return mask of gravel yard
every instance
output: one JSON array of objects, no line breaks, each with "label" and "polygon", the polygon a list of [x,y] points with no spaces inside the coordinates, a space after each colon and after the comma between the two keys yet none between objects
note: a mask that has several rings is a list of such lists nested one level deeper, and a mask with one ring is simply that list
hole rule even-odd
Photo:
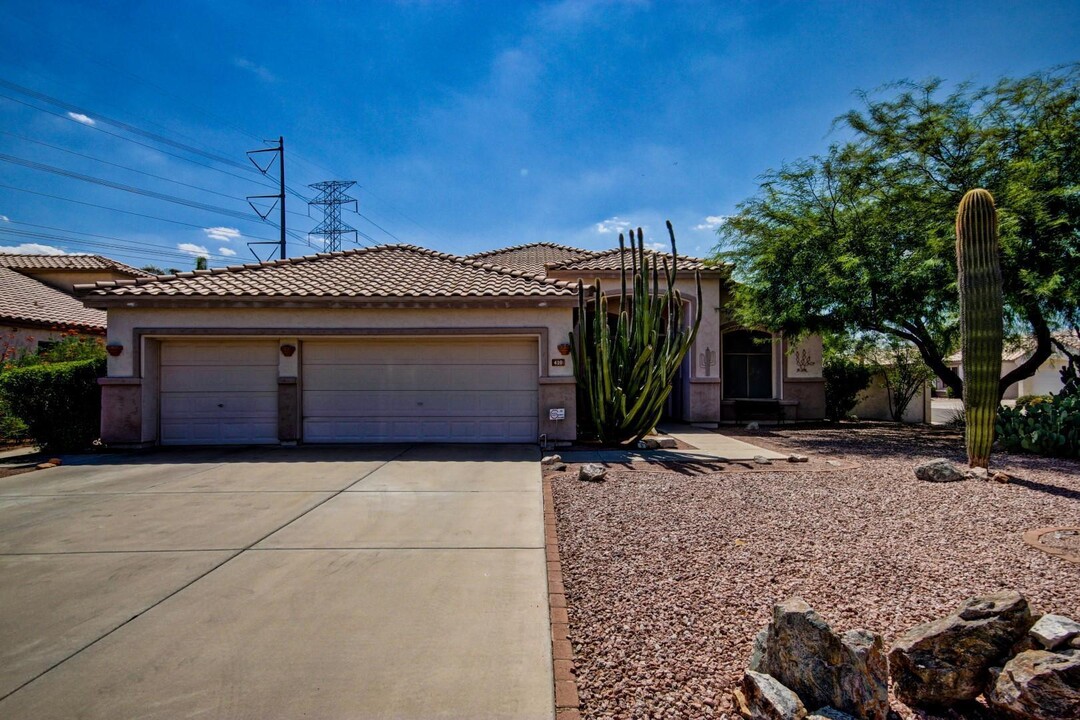
[{"label": "gravel yard", "polygon": [[[675,718],[732,715],[730,691],[742,675],[755,632],[766,625],[772,604],[793,594],[805,598],[838,632],[861,626],[884,634],[887,646],[905,629],[947,613],[968,596],[1010,587],[1022,591],[1037,610],[1080,617],[1080,566],[1033,549],[1021,540],[1024,531],[1042,526],[1080,526],[1080,462],[996,454],[992,465],[1019,478],[1008,485],[975,480],[936,485],[916,480],[911,469],[917,462],[939,456],[963,459],[960,436],[927,429],[863,424],[834,429],[783,429],[738,435],[765,447],[810,455],[810,463],[722,469],[612,468],[605,483],[579,483],[573,471],[552,475],[561,555],[583,718]],[[894,704],[904,717],[912,717],[908,708]]]}]

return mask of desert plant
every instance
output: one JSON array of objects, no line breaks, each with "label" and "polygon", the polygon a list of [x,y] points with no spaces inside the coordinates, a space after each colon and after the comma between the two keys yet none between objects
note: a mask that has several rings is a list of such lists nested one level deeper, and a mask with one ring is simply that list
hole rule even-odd
[{"label": "desert plant", "polygon": [[837,421],[847,417],[858,402],[858,396],[870,383],[872,373],[868,367],[848,358],[834,357],[826,360],[823,365],[822,372],[825,383],[825,394],[826,414],[829,419]]},{"label": "desert plant", "polygon": [[880,359],[875,365],[882,378],[882,384],[886,392],[890,415],[895,422],[902,422],[908,407],[916,395],[934,375],[930,368],[923,362],[916,349],[889,337],[885,350],[878,353]]},{"label": "desert plant", "polygon": [[598,280],[587,291],[584,282],[579,281],[579,300],[574,330],[571,334],[572,356],[583,425],[604,444],[615,445],[639,440],[655,427],[660,418],[675,375],[694,340],[701,320],[702,302],[700,273],[696,277],[697,291],[696,316],[688,327],[684,327],[682,298],[675,286],[677,278],[677,250],[672,224],[667,222],[672,256],[670,267],[663,259],[667,286],[661,293],[658,262],[644,251],[643,231],[638,227],[636,240],[630,232],[631,287],[628,295],[625,238],[619,235],[621,266],[621,294],[617,300],[619,313],[612,324],[609,319],[609,299]]},{"label": "desert plant", "polygon": [[1004,448],[1011,451],[1029,452],[1043,456],[1080,457],[1080,393],[1062,393],[1040,402],[1035,402],[1014,408],[1003,407],[999,410],[996,426],[999,441]]},{"label": "desert plant", "polygon": [[967,424],[965,434],[968,458],[970,467],[988,467],[995,428],[995,420],[1000,398],[1001,362],[1003,338],[1003,297],[998,238],[997,214],[992,195],[984,188],[967,191],[959,205],[956,221],[956,245],[964,383],[963,396]]},{"label": "desert plant", "polygon": [[98,437],[100,424],[100,389],[96,380],[105,374],[106,364],[104,358],[37,365],[10,370],[0,375],[0,394],[11,409],[12,413],[26,423],[30,435],[41,447],[54,451],[80,450]]},{"label": "desert plant", "polygon": [[1023,409],[1029,406],[1051,401],[1052,396],[1048,394],[1042,395],[1036,395],[1031,394],[1018,397],[1014,404],[1017,409]]}]

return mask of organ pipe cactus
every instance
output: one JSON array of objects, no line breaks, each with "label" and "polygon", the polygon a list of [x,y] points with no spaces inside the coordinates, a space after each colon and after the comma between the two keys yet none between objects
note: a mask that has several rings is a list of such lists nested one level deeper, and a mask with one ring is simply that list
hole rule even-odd
[{"label": "organ pipe cactus", "polygon": [[998,405],[1003,336],[1003,304],[996,207],[991,194],[982,188],[966,192],[959,206],[956,221],[958,278],[964,385],[963,395],[966,423],[966,446],[970,467],[988,467]]},{"label": "organ pipe cactus", "polygon": [[[621,296],[611,299],[604,293],[599,280],[589,287],[579,280],[579,300],[571,342],[575,376],[577,381],[580,415],[604,445],[615,445],[638,441],[654,428],[661,416],[676,373],[695,339],[702,315],[701,273],[696,274],[697,299],[693,321],[684,327],[683,297],[675,287],[677,276],[677,256],[674,230],[668,221],[667,226],[671,243],[671,263],[662,259],[666,285],[661,292],[659,256],[645,253],[642,229],[629,233],[631,270],[630,285],[628,289],[625,238],[619,235]],[[618,313],[611,323],[608,309],[617,309]]]}]

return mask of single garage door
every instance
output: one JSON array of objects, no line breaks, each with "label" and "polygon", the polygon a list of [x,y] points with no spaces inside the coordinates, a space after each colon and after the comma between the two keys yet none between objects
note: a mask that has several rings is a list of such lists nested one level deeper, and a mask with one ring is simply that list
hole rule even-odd
[{"label": "single garage door", "polygon": [[277,339],[271,341],[253,340],[203,340],[197,341],[163,340],[161,347],[161,372],[160,441],[164,444],[263,444],[278,442],[277,396],[278,344]]},{"label": "single garage door", "polygon": [[537,441],[538,371],[537,340],[512,338],[329,340],[302,343],[303,427],[304,442],[533,442]]}]

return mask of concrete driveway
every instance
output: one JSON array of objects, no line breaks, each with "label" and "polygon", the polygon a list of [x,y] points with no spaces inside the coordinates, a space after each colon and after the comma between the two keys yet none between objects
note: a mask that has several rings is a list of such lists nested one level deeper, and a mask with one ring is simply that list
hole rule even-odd
[{"label": "concrete driveway", "polygon": [[73,459],[62,467],[0,479],[0,717],[23,718],[460,718],[550,718],[554,717],[539,451],[531,446],[380,446],[165,451],[144,455]]}]

